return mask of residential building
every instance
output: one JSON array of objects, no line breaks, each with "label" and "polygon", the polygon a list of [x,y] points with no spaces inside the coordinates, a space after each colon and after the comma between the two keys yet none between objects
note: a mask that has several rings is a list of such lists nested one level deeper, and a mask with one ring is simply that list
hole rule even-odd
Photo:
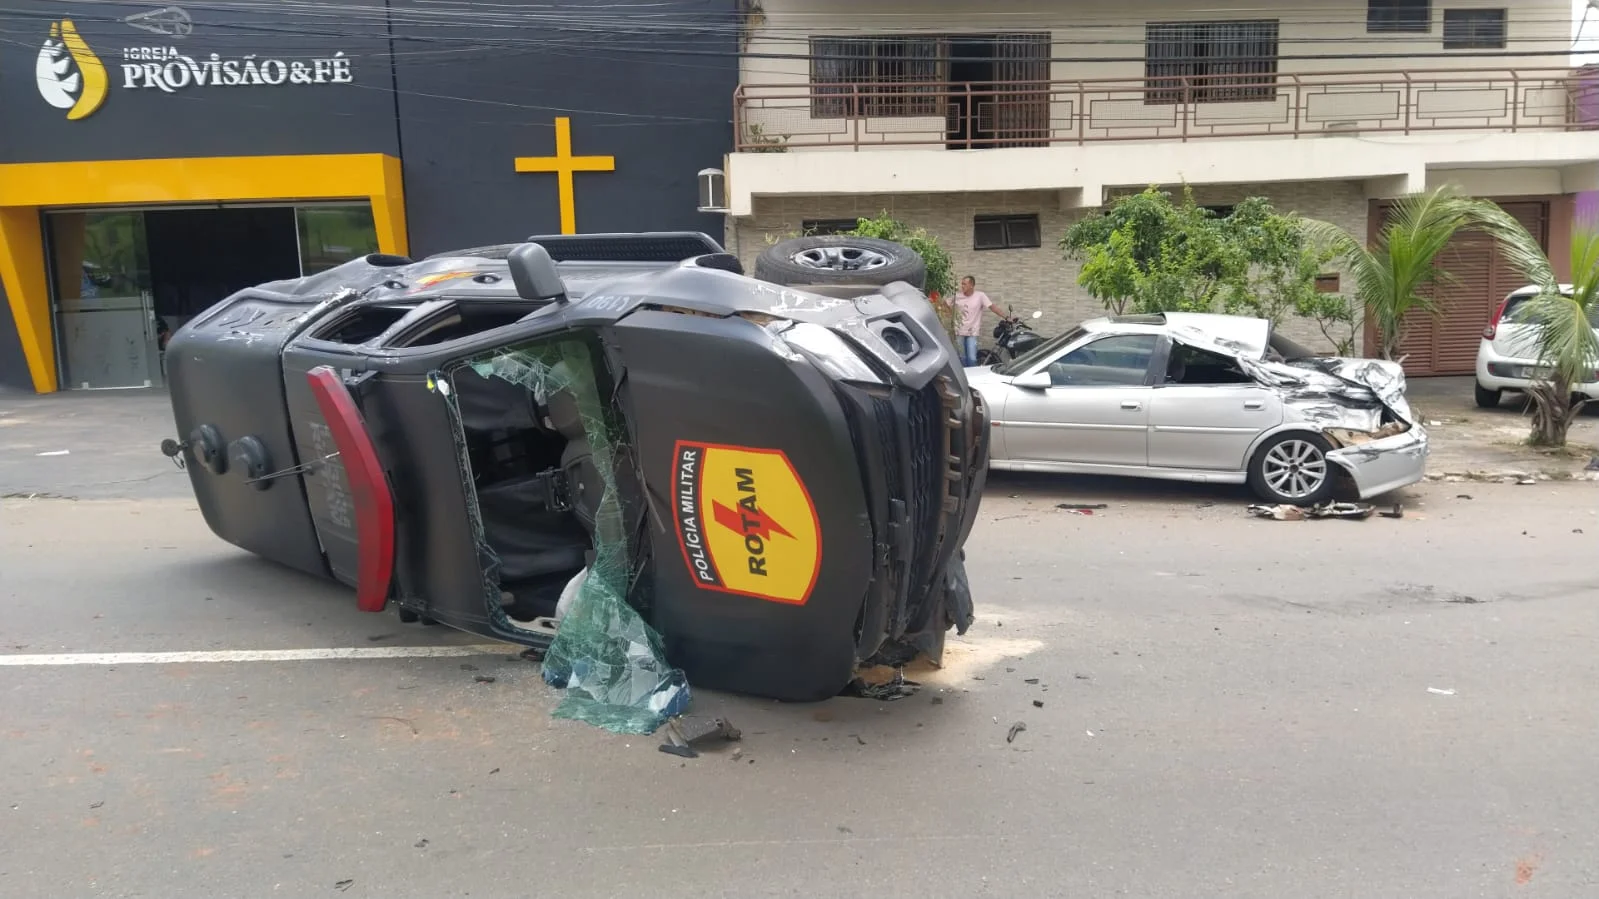
[{"label": "residential building", "polygon": [[[747,31],[734,112],[737,145],[727,161],[728,244],[748,262],[774,237],[802,230],[829,230],[883,211],[934,232],[984,290],[1012,310],[1044,310],[1044,325],[1057,330],[1104,310],[1077,283],[1077,270],[1056,246],[1070,225],[1116,196],[1152,185],[1192,186],[1200,203],[1221,208],[1258,194],[1282,209],[1333,222],[1360,236],[1374,233],[1393,198],[1444,184],[1499,201],[1531,227],[1562,262],[1577,195],[1599,188],[1599,135],[1577,114],[1584,85],[1569,66],[1573,18],[1568,0],[1370,0],[1330,4],[1261,0],[1226,7],[1173,0],[976,2],[887,0],[859,9],[841,0],[746,0]],[[1415,375],[1469,373],[1479,332],[1517,279],[1480,236],[1464,234],[1442,260],[1456,281],[1440,291],[1441,317],[1413,321],[1404,351]],[[1313,323],[1289,319],[1283,329],[1306,343],[1330,347]],[[1333,270],[1320,282],[1329,292],[1347,289]]]},{"label": "residential building", "polygon": [[314,273],[373,251],[423,256],[448,249],[513,242],[537,233],[666,229],[721,230],[721,218],[697,212],[695,172],[718,163],[733,140],[727,104],[738,80],[734,0],[662,0],[645,21],[584,0],[535,5],[495,5],[465,0],[177,5],[14,0],[0,15],[0,223],[0,385],[25,389],[161,387],[163,334],[237,290],[265,281]]}]

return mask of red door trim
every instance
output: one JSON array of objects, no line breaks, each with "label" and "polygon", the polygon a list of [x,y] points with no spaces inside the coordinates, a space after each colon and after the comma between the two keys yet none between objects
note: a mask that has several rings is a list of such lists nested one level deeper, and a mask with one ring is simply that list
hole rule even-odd
[{"label": "red door trim", "polygon": [[358,562],[357,605],[363,612],[381,612],[386,605],[393,572],[395,533],[393,495],[363,419],[349,391],[336,371],[326,365],[313,368],[307,375],[312,393],[331,433],[351,489],[356,521]]}]

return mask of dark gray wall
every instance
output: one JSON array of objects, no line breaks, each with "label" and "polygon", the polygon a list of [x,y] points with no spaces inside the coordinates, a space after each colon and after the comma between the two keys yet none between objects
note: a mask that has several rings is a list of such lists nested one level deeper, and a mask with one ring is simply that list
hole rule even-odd
[{"label": "dark gray wall", "polygon": [[0,284],[0,387],[12,387],[30,390],[34,387],[32,381],[14,321],[7,306],[4,288]]},{"label": "dark gray wall", "polygon": [[393,0],[402,148],[412,253],[424,254],[560,231],[557,180],[553,174],[519,174],[513,169],[516,156],[553,156],[556,116],[571,118],[573,155],[614,155],[615,172],[575,174],[576,223],[578,231],[696,229],[721,237],[721,217],[697,214],[697,171],[720,166],[732,143],[732,97],[737,80],[734,0],[665,0],[640,7],[590,0],[545,7]]},{"label": "dark gray wall", "polygon": [[[556,5],[490,4],[460,0],[372,0],[305,6],[199,4],[186,8],[191,30],[182,37],[150,33],[124,20],[166,5],[11,0],[0,13],[0,163],[239,155],[383,152],[402,157],[411,251],[419,255],[561,230],[556,175],[516,173],[515,157],[553,155],[557,115],[571,118],[574,155],[614,155],[615,172],[576,174],[577,228],[581,231],[695,229],[721,237],[721,218],[697,213],[697,171],[720,166],[732,143],[731,113],[738,72],[735,0],[674,0],[620,7],[611,0],[574,0]],[[352,83],[127,88],[123,65],[144,48],[171,49],[195,60],[255,58],[311,65],[343,52]],[[104,104],[90,117],[74,122],[44,100],[35,85],[35,61],[53,22],[69,17],[107,69],[111,84]],[[0,313],[0,384],[30,384],[10,316]]]},{"label": "dark gray wall", "polygon": [[[180,36],[157,34],[131,26],[124,18],[160,9],[163,3],[74,3],[10,0],[0,19],[0,162],[69,161],[166,157],[371,152],[397,152],[387,24],[380,2],[367,7],[352,6],[344,19],[308,13],[301,7],[198,4],[185,8],[192,31]],[[67,17],[107,69],[110,90],[102,106],[89,117],[74,122],[42,98],[36,86],[35,65],[52,23]],[[155,86],[127,88],[124,64],[141,66],[150,60],[129,58],[154,50],[208,63],[212,54],[241,63],[245,56],[306,66],[314,79],[320,66],[323,83],[180,87],[168,92]],[[349,65],[349,83],[334,83],[334,55],[342,51]]]}]

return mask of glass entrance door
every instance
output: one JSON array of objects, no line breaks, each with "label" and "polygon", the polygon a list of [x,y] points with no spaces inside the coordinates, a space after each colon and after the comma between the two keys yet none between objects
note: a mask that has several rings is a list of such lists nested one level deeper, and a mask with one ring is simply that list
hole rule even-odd
[{"label": "glass entrance door", "polygon": [[56,290],[57,330],[63,362],[63,385],[73,388],[96,389],[149,387],[163,384],[160,362],[160,335],[154,309],[143,214],[137,211],[48,213],[52,280]]}]

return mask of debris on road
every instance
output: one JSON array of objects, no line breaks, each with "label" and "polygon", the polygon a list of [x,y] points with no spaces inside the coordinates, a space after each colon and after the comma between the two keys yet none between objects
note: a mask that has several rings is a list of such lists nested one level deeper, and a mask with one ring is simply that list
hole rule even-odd
[{"label": "debris on road", "polygon": [[[1273,505],[1256,504],[1248,506],[1248,512],[1257,517],[1283,521],[1298,521],[1308,518],[1313,519],[1334,518],[1361,519],[1370,518],[1376,507],[1365,503],[1351,503],[1330,501],[1307,508],[1289,504]],[[1398,515],[1385,515],[1385,517],[1401,517]]]},{"label": "debris on road", "polygon": [[1104,510],[1108,509],[1108,504],[1092,504],[1062,503],[1057,505],[1058,509],[1081,515],[1093,515],[1096,510]]},{"label": "debris on road", "polygon": [[58,450],[56,451],[49,451],[36,453],[36,456],[41,457],[52,457],[69,455],[71,450]]},{"label": "debris on road", "polygon": [[1013,743],[1019,733],[1024,732],[1027,728],[1025,722],[1017,721],[1010,726],[1006,739],[1007,743]]},{"label": "debris on road", "polygon": [[726,719],[718,717],[710,720],[680,717],[667,720],[664,727],[669,741],[658,746],[659,751],[685,758],[696,758],[700,755],[693,746],[697,743],[703,743],[712,738],[718,738],[725,742],[741,741],[742,733]]},{"label": "debris on road", "polygon": [[1399,519],[1404,517],[1403,508],[1401,504],[1396,503],[1391,511],[1378,512],[1380,517],[1394,519]]},{"label": "debris on road", "polygon": [[[845,687],[844,695],[881,701],[892,701],[915,695],[920,689],[921,683],[905,679],[902,668],[886,669],[880,668],[863,670]],[[892,673],[885,677],[884,671]]]},{"label": "debris on road", "polygon": [[1037,708],[1043,708],[1044,704],[1042,700],[1036,699],[1032,701],[1033,706]]},{"label": "debris on road", "polygon": [[1429,687],[1428,692],[1432,694],[1450,696],[1455,695],[1456,691],[1453,689],[1442,689],[1433,687]]},{"label": "debris on road", "polygon": [[478,683],[489,684],[495,683],[497,679],[495,676],[483,675],[479,674],[474,676],[474,681]]}]

